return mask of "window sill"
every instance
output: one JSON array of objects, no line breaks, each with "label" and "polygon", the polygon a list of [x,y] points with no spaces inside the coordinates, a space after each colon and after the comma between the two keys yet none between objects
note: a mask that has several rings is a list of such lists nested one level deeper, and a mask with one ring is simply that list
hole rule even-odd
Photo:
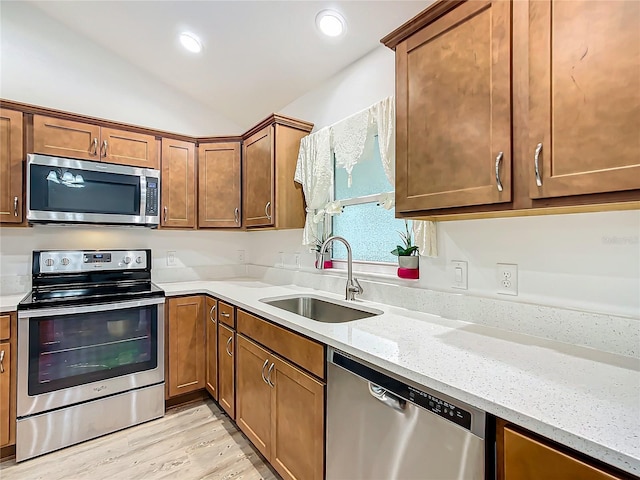
[{"label": "window sill", "polygon": [[[398,264],[375,262],[353,262],[353,272],[356,277],[360,279],[370,279],[376,281],[383,281],[390,283],[405,285],[416,285],[420,279],[405,279],[397,276]],[[339,260],[333,259],[333,268],[321,270],[314,268],[317,273],[323,273],[331,275],[346,276],[347,268],[347,262],[343,260]]]}]

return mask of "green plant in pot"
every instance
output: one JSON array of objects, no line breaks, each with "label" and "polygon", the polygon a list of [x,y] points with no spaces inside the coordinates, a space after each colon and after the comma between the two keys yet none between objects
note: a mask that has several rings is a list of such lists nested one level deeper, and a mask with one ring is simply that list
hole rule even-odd
[{"label": "green plant in pot", "polygon": [[322,230],[320,237],[315,237],[315,251],[316,255],[315,266],[316,268],[320,268],[320,261],[324,262],[323,263],[323,268],[327,269],[333,267],[332,263],[331,254],[331,247],[328,248],[326,252],[322,255],[320,255],[320,251],[322,246],[324,242],[330,235],[325,236]]},{"label": "green plant in pot", "polygon": [[403,245],[397,245],[395,249],[391,253],[398,257],[398,265],[399,263],[398,276],[404,278],[418,278],[417,273],[419,266],[418,246],[413,244],[412,234],[409,229],[408,223],[405,219],[405,232],[398,232],[402,240]]}]

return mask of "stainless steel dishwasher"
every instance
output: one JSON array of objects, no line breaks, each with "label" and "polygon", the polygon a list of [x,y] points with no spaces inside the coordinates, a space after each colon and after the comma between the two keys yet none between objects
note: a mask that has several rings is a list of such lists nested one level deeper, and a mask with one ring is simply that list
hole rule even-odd
[{"label": "stainless steel dishwasher", "polygon": [[394,377],[346,354],[330,348],[328,352],[327,391],[326,480],[418,480],[485,479],[485,433],[486,413],[442,394]]}]

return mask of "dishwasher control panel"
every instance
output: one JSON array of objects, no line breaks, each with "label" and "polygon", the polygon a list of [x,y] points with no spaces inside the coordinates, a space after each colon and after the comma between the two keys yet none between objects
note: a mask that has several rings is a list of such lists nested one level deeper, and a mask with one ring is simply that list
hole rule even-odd
[{"label": "dishwasher control panel", "polygon": [[[435,396],[419,390],[411,386],[404,385],[408,393],[407,399],[416,404],[442,417],[446,418],[467,429],[471,429],[471,413]],[[404,397],[400,392],[398,394]]]},{"label": "dishwasher control panel", "polygon": [[402,382],[353,359],[347,354],[332,350],[330,361],[336,365],[345,369],[379,387],[430,412],[448,420],[468,430],[472,430],[472,413],[451,402]]}]

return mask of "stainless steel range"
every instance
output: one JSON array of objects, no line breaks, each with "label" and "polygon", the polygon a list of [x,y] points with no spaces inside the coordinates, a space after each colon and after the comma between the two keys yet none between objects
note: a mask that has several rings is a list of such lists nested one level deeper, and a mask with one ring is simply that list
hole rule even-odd
[{"label": "stainless steel range", "polygon": [[151,282],[151,250],[104,250],[100,251],[33,251],[32,290],[18,305],[18,368],[16,460],[20,461],[159,417],[164,415],[164,292]]}]

